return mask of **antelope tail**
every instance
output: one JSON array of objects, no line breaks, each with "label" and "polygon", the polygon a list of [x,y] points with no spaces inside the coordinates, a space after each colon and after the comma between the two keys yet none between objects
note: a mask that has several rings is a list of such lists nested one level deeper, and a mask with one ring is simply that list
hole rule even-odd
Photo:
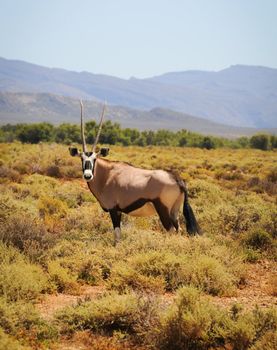
[{"label": "antelope tail", "polygon": [[179,180],[178,182],[181,190],[184,194],[183,214],[184,214],[185,219],[186,223],[186,228],[189,235],[192,235],[201,234],[201,231],[196,219],[193,211],[189,203],[188,196],[188,192],[186,186],[186,185],[183,180]]},{"label": "antelope tail", "polygon": [[192,235],[201,234],[200,228],[198,224],[193,211],[188,201],[188,194],[186,190],[185,194],[185,198],[183,208],[183,212],[186,222],[186,227],[189,234]]}]

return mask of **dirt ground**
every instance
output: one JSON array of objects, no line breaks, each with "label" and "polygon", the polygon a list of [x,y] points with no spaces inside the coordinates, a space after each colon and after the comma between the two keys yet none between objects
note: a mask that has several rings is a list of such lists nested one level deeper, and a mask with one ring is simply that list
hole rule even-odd
[{"label": "dirt ground", "polygon": [[245,309],[252,309],[257,305],[260,307],[267,307],[277,305],[277,268],[275,263],[265,260],[257,264],[249,264],[247,270],[247,274],[245,284],[241,288],[237,290],[237,295],[232,297],[213,297],[212,301],[221,306],[226,307],[230,307],[232,304],[237,303],[241,304]]}]

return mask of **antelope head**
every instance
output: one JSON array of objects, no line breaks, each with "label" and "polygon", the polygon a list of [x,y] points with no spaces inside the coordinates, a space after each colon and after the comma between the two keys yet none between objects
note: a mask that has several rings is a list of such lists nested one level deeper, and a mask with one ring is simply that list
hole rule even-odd
[{"label": "antelope head", "polygon": [[96,148],[102,128],[104,115],[105,114],[106,102],[103,107],[101,116],[98,131],[94,143],[92,147],[92,151],[87,151],[84,129],[83,110],[83,104],[80,100],[81,114],[81,135],[82,147],[82,151],[80,151],[76,148],[69,147],[69,151],[71,156],[78,156],[81,158],[83,175],[84,179],[88,182],[93,180],[94,174],[94,168],[95,162],[98,156],[103,156],[103,157],[107,156],[109,152],[109,148],[102,148],[96,153]]}]

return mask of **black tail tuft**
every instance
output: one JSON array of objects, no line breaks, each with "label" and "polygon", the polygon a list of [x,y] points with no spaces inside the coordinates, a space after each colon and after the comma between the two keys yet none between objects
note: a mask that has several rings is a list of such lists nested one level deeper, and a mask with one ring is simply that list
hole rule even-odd
[{"label": "black tail tuft", "polygon": [[183,212],[186,222],[186,227],[189,234],[190,235],[202,234],[201,233],[201,231],[194,214],[192,209],[188,201],[188,194],[186,188],[185,190],[185,198],[183,208]]}]

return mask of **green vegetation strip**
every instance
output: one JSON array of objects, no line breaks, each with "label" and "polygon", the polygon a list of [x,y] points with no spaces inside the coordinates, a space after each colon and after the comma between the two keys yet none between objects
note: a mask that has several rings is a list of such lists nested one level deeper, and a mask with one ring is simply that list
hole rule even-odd
[{"label": "green vegetation strip", "polygon": [[[212,149],[221,147],[240,148],[253,148],[265,150],[277,148],[277,138],[275,135],[261,134],[255,135],[249,138],[245,137],[241,137],[235,140],[211,136],[204,136],[200,134],[183,129],[179,131],[174,132],[164,129],[153,131],[138,131],[137,129],[121,128],[120,124],[107,121],[103,124],[99,142],[103,144],[130,146],[128,145],[148,146],[152,145],[163,146],[196,147],[208,149]],[[20,124],[12,125],[8,124],[0,127],[0,142],[10,142],[18,140],[24,143],[55,142],[68,144],[75,143],[81,143],[80,128],[78,125],[65,123],[58,126],[54,126],[49,123],[38,123],[34,124]],[[98,130],[98,125],[94,121],[85,123],[87,143],[93,144]]]}]

